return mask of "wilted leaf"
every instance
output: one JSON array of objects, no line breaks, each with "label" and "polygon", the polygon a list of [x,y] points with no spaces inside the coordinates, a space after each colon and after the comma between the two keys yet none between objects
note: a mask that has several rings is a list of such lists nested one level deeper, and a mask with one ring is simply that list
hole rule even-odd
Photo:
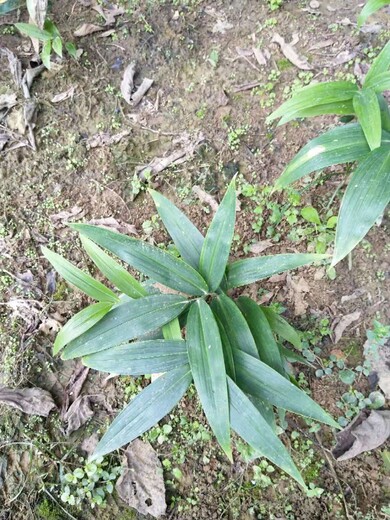
[{"label": "wilted leaf", "polygon": [[137,106],[153,84],[154,80],[148,78],[144,78],[141,84],[134,93],[131,97],[131,103],[133,107]]},{"label": "wilted leaf", "polygon": [[78,37],[82,37],[104,30],[104,26],[100,26],[93,24],[88,23],[84,23],[74,31],[74,36]]},{"label": "wilted leaf", "polygon": [[148,443],[135,439],[126,450],[123,465],[123,472],[116,484],[116,490],[120,498],[129,506],[135,509],[143,515],[151,515],[156,518],[164,515],[166,511],[165,494],[165,487],[161,462],[152,446]]},{"label": "wilted leaf", "polygon": [[73,432],[78,430],[82,426],[95,414],[91,408],[89,396],[83,396],[77,398],[72,404],[64,415],[63,420],[67,425],[65,429],[65,434],[69,435]]},{"label": "wilted leaf", "polygon": [[[87,139],[87,148],[95,148],[105,146],[110,146],[119,143],[123,138],[128,136],[132,132],[129,130],[125,130],[116,134],[112,135],[107,132],[101,132],[92,136]],[[116,220],[114,219],[111,217],[112,220]]]},{"label": "wilted leaf", "polygon": [[56,406],[50,393],[40,388],[34,388],[14,389],[3,387],[0,390],[0,402],[9,406],[16,408],[29,415],[38,415],[47,417],[52,409],[56,407]]},{"label": "wilted leaf", "polygon": [[333,450],[333,454],[338,461],[348,460],[355,457],[364,452],[375,449],[382,445],[387,440],[390,435],[390,410],[371,411],[363,410],[360,414],[347,428],[336,434],[337,440],[337,445]]},{"label": "wilted leaf", "polygon": [[120,89],[123,97],[128,104],[131,104],[131,96],[134,86],[135,64],[136,63],[132,62],[126,68],[124,72],[123,78],[120,85]]},{"label": "wilted leaf", "polygon": [[356,311],[352,313],[344,316],[343,316],[337,325],[334,330],[334,341],[335,345],[341,338],[346,328],[350,326],[351,324],[359,319],[361,315],[361,311]]},{"label": "wilted leaf", "polygon": [[47,8],[48,4],[48,0],[27,0],[26,2],[28,11],[31,19],[41,30],[43,28],[46,17]]},{"label": "wilted leaf", "polygon": [[69,89],[65,91],[54,96],[53,97],[51,100],[52,103],[58,103],[65,100],[69,98],[73,98],[75,87],[73,84]]},{"label": "wilted leaf", "polygon": [[375,349],[370,348],[372,343],[368,340],[364,346],[364,352],[366,359],[370,364],[372,370],[376,375],[378,379],[378,385],[385,395],[387,399],[390,399],[390,344],[389,340]]},{"label": "wilted leaf", "polygon": [[279,44],[283,53],[288,60],[294,65],[300,69],[305,70],[312,70],[313,67],[310,66],[306,58],[298,55],[298,54],[292,46],[300,40],[295,36],[293,41],[289,44],[285,42],[284,38],[279,35],[276,32],[273,36],[272,42],[275,42]]}]

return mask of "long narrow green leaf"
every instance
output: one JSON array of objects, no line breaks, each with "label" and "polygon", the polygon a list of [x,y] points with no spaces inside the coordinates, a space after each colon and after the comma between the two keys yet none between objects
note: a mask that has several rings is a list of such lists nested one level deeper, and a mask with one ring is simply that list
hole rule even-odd
[{"label": "long narrow green leaf", "polygon": [[231,423],[232,429],[260,454],[275,464],[297,481],[301,486],[306,487],[302,477],[299,472],[285,447],[259,411],[250,400],[230,378],[228,378]]},{"label": "long narrow green leaf", "polygon": [[279,344],[280,345],[278,345],[281,356],[286,360],[291,363],[293,363],[297,362],[303,364],[312,368],[314,368],[314,365],[307,361],[307,359],[302,356],[301,355],[294,352]]},{"label": "long narrow green leaf", "polygon": [[187,322],[187,338],[188,356],[192,374],[199,397],[207,419],[220,445],[230,460],[232,460],[230,437],[229,403],[228,398],[226,374],[222,346],[217,324],[210,308],[204,300],[199,300],[191,306]]},{"label": "long narrow green leaf", "polygon": [[376,58],[370,68],[365,78],[363,85],[364,88],[368,88],[372,86],[375,82],[378,77],[383,73],[387,72],[390,66],[390,40],[384,47],[380,53]]},{"label": "long narrow green leaf", "polygon": [[[352,99],[349,100],[330,103],[326,103],[313,106],[299,111],[299,115],[294,118],[305,118],[328,114],[343,115],[350,115],[354,114],[354,110],[353,106]],[[288,114],[281,118],[277,126],[280,126],[290,121],[291,119],[290,115]]]},{"label": "long narrow green leaf", "polygon": [[249,327],[248,324],[236,303],[230,298],[223,293],[212,301],[211,306],[214,315],[218,318],[218,322],[224,330],[226,335],[229,340],[232,349],[239,349],[259,359],[259,355],[256,344]]},{"label": "long narrow green leaf", "polygon": [[238,306],[243,314],[244,317],[249,326],[251,332],[256,344],[260,359],[262,361],[281,374],[284,375],[285,371],[278,347],[271,328],[265,315],[257,303],[248,297],[240,297],[237,302]]},{"label": "long narrow green leaf", "polygon": [[153,426],[166,415],[170,412],[175,405],[180,401],[191,383],[191,374],[189,366],[185,365],[174,370],[167,372],[161,376],[154,382],[148,386],[130,402],[127,406],[115,419],[110,426],[108,430],[99,443],[90,460],[94,460],[121,447],[135,439]]},{"label": "long narrow green leaf", "polygon": [[218,318],[218,317],[214,312],[214,316],[217,323],[221,340],[223,351],[226,373],[230,377],[235,381],[236,379],[233,352],[234,346],[233,348],[232,343],[230,337],[228,336],[224,327]]},{"label": "long narrow green leaf", "polygon": [[234,231],[236,207],[236,201],[235,180],[233,179],[229,186],[227,191],[216,212],[204,240],[199,263],[199,270],[208,283],[210,290],[214,291],[218,288],[224,275],[225,269],[229,256]]},{"label": "long narrow green leaf", "polygon": [[42,246],[42,251],[47,260],[48,260],[59,274],[68,282],[92,298],[99,301],[110,303],[118,303],[119,299],[114,292],[101,283],[72,264],[60,255]]},{"label": "long narrow green leaf", "polygon": [[237,384],[244,392],[257,397],[283,409],[288,410],[303,416],[308,417],[336,428],[340,427],[329,414],[324,410],[304,392],[291,383],[277,372],[261,361],[256,359],[241,351],[235,350],[234,355],[237,377]]},{"label": "long narrow green leaf", "polygon": [[100,227],[83,224],[73,224],[70,226],[99,245],[110,251],[127,263],[142,272],[153,280],[173,289],[192,295],[198,296],[206,294],[208,290],[207,284],[198,272],[185,262],[162,250],[143,241],[126,236]]},{"label": "long narrow green leaf", "polygon": [[[283,188],[306,175],[329,166],[351,162],[358,160],[366,156],[370,151],[366,138],[360,124],[355,123],[334,128],[328,131],[308,142],[295,156],[277,180],[275,184],[275,188]],[[390,142],[390,135],[385,135],[382,137]]]},{"label": "long narrow green leaf", "polygon": [[302,350],[302,345],[301,338],[299,334],[294,327],[293,327],[278,313],[269,307],[261,306],[261,308],[267,319],[273,332],[278,336],[292,344],[297,350]]},{"label": "long narrow green leaf", "polygon": [[158,294],[127,302],[115,307],[94,326],[86,332],[68,344],[62,355],[63,359],[69,359],[84,356],[118,345],[123,342],[132,340],[148,332],[152,332],[176,317],[185,309],[189,302],[183,297],[178,295]]},{"label": "long narrow green leaf", "polygon": [[32,38],[37,39],[42,42],[47,42],[52,39],[52,35],[48,31],[40,29],[35,25],[26,23],[16,23],[15,26],[20,32]]},{"label": "long narrow green leaf", "polygon": [[373,90],[377,93],[381,93],[385,91],[390,90],[390,72],[383,72],[370,82],[370,86],[369,88]]},{"label": "long narrow green leaf", "polygon": [[311,254],[300,253],[296,254],[283,254],[251,258],[237,261],[228,265],[227,274],[227,281],[229,289],[249,284],[281,272],[297,268],[304,265],[319,261],[328,257],[327,255]]},{"label": "long narrow green leaf", "polygon": [[272,405],[264,401],[257,397],[251,396],[250,394],[246,394],[252,403],[257,409],[261,414],[273,431],[276,432],[277,427],[276,422],[276,416]]},{"label": "long narrow green leaf", "polygon": [[312,84],[302,88],[290,99],[284,103],[267,118],[267,124],[275,119],[283,117],[283,124],[298,117],[306,117],[305,111],[310,110],[315,110],[316,106],[325,105],[346,101],[350,101],[358,89],[356,85],[347,81],[331,82]]},{"label": "long narrow green leaf", "polygon": [[172,238],[182,258],[195,269],[198,269],[200,256],[204,240],[204,237],[184,213],[179,210],[172,202],[156,191],[150,189],[150,193],[154,201],[157,210],[169,234]]},{"label": "long narrow green leaf", "polygon": [[368,18],[370,16],[383,7],[390,4],[390,0],[368,0],[366,4],[364,6],[358,17],[358,27],[361,27],[365,22]]},{"label": "long narrow green leaf", "polygon": [[361,125],[370,148],[372,150],[379,147],[381,143],[381,117],[380,108],[377,96],[373,89],[367,88],[368,89],[363,89],[354,96],[353,101],[355,112]]},{"label": "long narrow green leaf", "polygon": [[[383,95],[383,94],[378,93],[377,95],[381,113],[381,122],[383,131],[385,131],[385,135],[389,137],[387,133],[390,132],[390,109],[387,101]],[[385,144],[383,140],[383,135],[382,138],[382,144]],[[386,139],[388,140],[386,141],[390,143],[390,139]]]},{"label": "long narrow green leaf", "polygon": [[81,236],[81,241],[86,252],[102,273],[122,292],[132,298],[139,298],[148,294],[144,288],[130,273],[92,241],[85,237]]},{"label": "long narrow green leaf", "polygon": [[105,316],[111,309],[113,304],[104,302],[98,302],[100,303],[93,304],[87,307],[76,314],[63,326],[57,335],[53,347],[53,355],[57,354],[62,348],[80,335],[87,331]]},{"label": "long narrow green leaf", "polygon": [[128,344],[119,345],[87,356],[82,358],[83,364],[96,370],[123,375],[141,375],[167,372],[183,365],[188,365],[188,358],[186,342],[182,340],[152,340],[148,341],[140,341]]},{"label": "long narrow green leaf", "polygon": [[360,163],[358,167],[353,173],[342,201],[338,219],[335,242],[335,248],[332,265],[336,264],[346,256],[363,238],[383,212],[390,200],[390,146],[383,146],[371,152],[365,160]]},{"label": "long narrow green leaf", "polygon": [[181,330],[180,323],[178,318],[175,318],[175,319],[171,321],[167,324],[162,327],[162,331],[165,339],[168,340],[180,340],[181,338]]}]

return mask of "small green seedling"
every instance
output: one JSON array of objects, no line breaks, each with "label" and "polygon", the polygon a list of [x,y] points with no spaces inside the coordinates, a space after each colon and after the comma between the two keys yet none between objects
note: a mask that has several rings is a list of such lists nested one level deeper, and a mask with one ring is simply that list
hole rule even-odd
[{"label": "small green seedling", "polygon": [[[104,275],[119,291],[113,291],[54,252],[43,247],[44,255],[65,279],[97,301],[77,314],[61,329],[54,343],[54,353],[62,352],[63,360],[81,357],[84,364],[94,369],[124,375],[162,374],[137,395],[113,422],[97,447],[92,460],[121,447],[144,433],[169,413],[182,398],[193,381],[208,423],[228,459],[232,460],[231,435],[232,429],[260,455],[282,469],[303,486],[304,482],[290,455],[276,433],[274,407],[294,412],[337,428],[337,423],[303,391],[298,388],[289,370],[288,361],[306,361],[296,353],[281,345],[283,339],[300,348],[300,339],[295,330],[271,308],[259,306],[254,300],[241,296],[235,301],[230,295],[232,290],[287,270],[321,260],[325,256],[314,254],[283,254],[228,261],[234,233],[236,206],[235,180],[233,179],[204,237],[192,223],[177,207],[159,193],[151,191],[157,210],[179,253],[180,258],[146,242],[88,224],[71,224],[72,228],[79,232],[86,252]],[[115,255],[150,279],[146,285],[142,285],[101,247]],[[152,285],[155,281],[171,290],[160,292]]]}]

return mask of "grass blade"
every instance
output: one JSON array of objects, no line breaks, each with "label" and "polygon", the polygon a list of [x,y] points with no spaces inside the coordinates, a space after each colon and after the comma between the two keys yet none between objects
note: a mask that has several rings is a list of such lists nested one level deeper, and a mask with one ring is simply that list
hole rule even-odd
[{"label": "grass blade", "polygon": [[228,265],[227,272],[227,283],[229,289],[246,285],[279,273],[328,258],[328,255],[298,253],[296,254],[284,254],[256,257],[237,261]]},{"label": "grass blade", "polygon": [[232,460],[230,437],[230,430],[229,407],[225,366],[222,346],[217,324],[210,308],[204,300],[199,300],[191,306],[187,322],[187,338],[188,356],[192,374],[199,397],[207,419],[220,445],[230,460]]},{"label": "grass blade", "polygon": [[384,47],[380,53],[376,58],[370,68],[365,78],[363,85],[364,88],[370,88],[376,81],[379,76],[383,73],[387,72],[390,66],[390,40]]},{"label": "grass blade", "polygon": [[82,358],[83,364],[91,368],[105,372],[123,375],[134,375],[134,376],[167,372],[184,365],[188,365],[188,358],[186,342],[182,340],[175,341],[159,340],[152,340],[148,341],[140,341],[128,344],[119,345],[87,356]]},{"label": "grass blade", "polygon": [[[347,81],[337,81],[333,82],[329,82],[313,84],[304,87],[290,99],[284,103],[267,118],[267,125],[274,120],[282,117],[284,123],[299,117],[307,117],[308,111],[311,111],[309,115],[318,115],[315,111],[318,106],[329,105],[326,110],[332,110],[332,104],[349,101],[351,100],[358,89],[356,85]],[[334,112],[322,112],[321,113],[336,113]]]},{"label": "grass blade", "polygon": [[272,330],[276,335],[292,344],[297,350],[302,350],[302,344],[301,340],[300,335],[297,330],[293,327],[278,313],[269,307],[261,306],[262,311],[265,315]]},{"label": "grass blade", "polygon": [[53,354],[55,355],[69,343],[76,338],[91,328],[105,316],[111,309],[113,304],[104,302],[98,302],[100,303],[93,304],[87,307],[76,314],[63,326],[57,335],[53,347]]},{"label": "grass blade", "polygon": [[378,99],[376,93],[371,89],[363,89],[354,96],[353,101],[355,112],[364,132],[366,138],[371,150],[378,148],[381,144],[381,114]]},{"label": "grass blade", "polygon": [[260,359],[262,361],[281,374],[284,375],[285,371],[278,347],[271,328],[265,315],[262,310],[255,301],[247,297],[239,297],[237,304],[249,326],[250,330],[255,341]]},{"label": "grass blade", "polygon": [[140,271],[153,280],[173,289],[188,294],[196,296],[204,295],[209,291],[206,282],[197,271],[180,259],[176,258],[172,255],[156,247],[137,239],[105,229],[95,226],[83,224],[72,224],[71,227],[87,237],[97,244],[113,253],[127,263]]},{"label": "grass blade", "polygon": [[117,416],[110,426],[108,430],[99,443],[90,460],[94,460],[121,447],[130,442],[148,430],[172,410],[172,409],[181,399],[191,383],[191,374],[189,366],[185,365],[162,375],[156,381],[149,385],[128,404],[126,408]]},{"label": "grass blade", "polygon": [[359,28],[365,23],[369,16],[370,16],[383,7],[390,4],[390,0],[368,0],[366,4],[365,4],[358,17],[358,26]]},{"label": "grass blade", "polygon": [[165,227],[172,238],[182,258],[190,265],[197,270],[199,266],[199,261],[204,239],[203,235],[199,231],[183,212],[182,212],[168,199],[159,193],[153,190],[149,190],[154,202],[159,215],[163,222]]},{"label": "grass blade", "polygon": [[234,355],[237,377],[237,384],[244,392],[261,399],[285,410],[288,410],[303,416],[308,417],[336,428],[340,427],[329,414],[324,410],[303,391],[298,388],[277,372],[264,363],[243,352],[236,350]]},{"label": "grass blade", "polygon": [[235,181],[233,180],[229,186],[227,191],[216,212],[205,237],[200,257],[199,266],[199,270],[208,283],[210,290],[215,291],[219,286],[223,277],[229,256],[234,231],[236,207],[236,200]]},{"label": "grass blade", "polygon": [[[297,154],[288,165],[282,174],[277,180],[275,184],[275,188],[283,188],[306,175],[329,166],[351,162],[358,160],[366,156],[370,151],[366,138],[360,124],[355,123],[337,127],[328,131],[308,142]],[[383,136],[390,141],[390,136]]]},{"label": "grass blade", "polygon": [[189,303],[184,297],[177,295],[168,295],[158,294],[120,304],[103,317],[96,325],[67,345],[62,354],[63,359],[69,359],[84,356],[118,345],[123,342],[129,341],[154,330],[169,322],[180,314]]},{"label": "grass blade", "polygon": [[95,300],[114,304],[119,302],[119,299],[114,292],[88,274],[76,267],[60,255],[42,246],[42,251],[45,257],[62,277],[68,282]]},{"label": "grass blade", "polygon": [[363,238],[383,212],[390,200],[390,146],[382,146],[369,154],[365,160],[361,162],[352,175],[341,204],[336,231],[335,248],[332,265],[336,264],[346,256]]},{"label": "grass blade", "polygon": [[132,298],[139,298],[147,295],[148,293],[136,279],[125,269],[92,241],[85,237],[81,236],[81,241],[86,252],[95,264],[104,275],[110,281],[123,293]]},{"label": "grass blade", "polygon": [[305,484],[290,455],[271,427],[267,422],[260,412],[251,401],[229,377],[228,379],[231,423],[232,429],[262,456],[266,458],[283,470],[305,488]]}]

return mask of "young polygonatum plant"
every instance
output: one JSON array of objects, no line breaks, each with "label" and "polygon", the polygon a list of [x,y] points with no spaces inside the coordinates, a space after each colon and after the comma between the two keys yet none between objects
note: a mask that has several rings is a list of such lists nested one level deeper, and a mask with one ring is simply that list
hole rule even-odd
[{"label": "young polygonatum plant", "polygon": [[[123,446],[148,430],[173,409],[193,381],[208,422],[226,456],[232,461],[231,429],[244,439],[258,454],[267,458],[304,486],[302,477],[275,431],[274,406],[335,427],[337,423],[295,383],[287,362],[305,362],[304,358],[281,344],[284,339],[300,350],[299,334],[283,318],[270,308],[262,307],[248,297],[240,297],[236,302],[228,295],[229,290],[266,278],[275,274],[323,259],[324,255],[308,254],[284,254],[251,258],[228,262],[235,222],[236,192],[233,179],[218,209],[205,237],[180,210],[161,194],[151,190],[158,212],[179,253],[179,257],[143,241],[91,225],[75,224],[70,226],[79,232],[86,252],[102,273],[120,292],[114,292],[55,253],[43,248],[43,254],[66,280],[97,301],[71,318],[59,333],[54,344],[55,353],[61,352],[64,360],[80,357],[86,366],[110,373],[135,376],[153,373],[162,374],[137,395],[117,416],[96,448],[93,459]],[[174,290],[174,294],[154,292],[142,285],[104,249],[145,275],[151,280]]]},{"label": "young polygonatum plant", "polygon": [[374,61],[366,76],[361,89],[353,82],[339,81],[312,84],[303,88],[268,117],[268,123],[280,117],[279,125],[295,119],[325,114],[337,114],[357,119],[357,123],[351,123],[331,129],[306,144],[291,161],[277,181],[275,187],[282,188],[313,172],[330,166],[344,163],[357,162],[357,167],[353,172],[341,203],[336,231],[335,245],[332,266],[343,259],[364,237],[384,211],[390,200],[390,112],[388,104],[382,93],[390,88],[390,41]]}]

